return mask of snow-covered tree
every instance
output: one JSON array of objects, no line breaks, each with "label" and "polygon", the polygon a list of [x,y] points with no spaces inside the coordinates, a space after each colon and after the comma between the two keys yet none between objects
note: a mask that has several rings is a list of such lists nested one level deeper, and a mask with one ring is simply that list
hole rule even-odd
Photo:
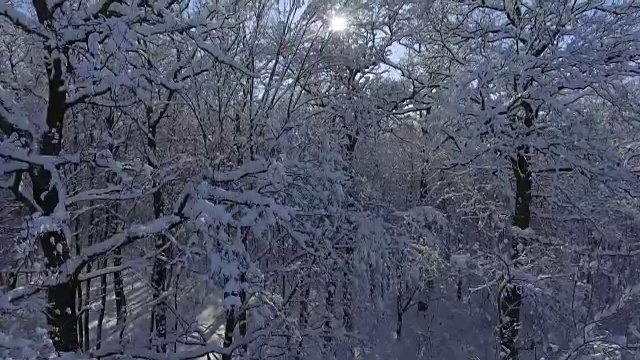
[{"label": "snow-covered tree", "polygon": [[0,218],[0,247],[6,256],[0,263],[0,356],[9,358],[68,357],[166,359],[371,359],[384,358],[615,359],[637,355],[638,343],[638,205],[638,62],[640,55],[640,7],[635,1],[553,0],[371,0],[6,0],[0,4]]}]

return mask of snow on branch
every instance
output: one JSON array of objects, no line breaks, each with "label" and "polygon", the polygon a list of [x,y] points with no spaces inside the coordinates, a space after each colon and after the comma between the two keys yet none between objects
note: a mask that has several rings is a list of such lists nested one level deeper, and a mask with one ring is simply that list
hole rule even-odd
[{"label": "snow on branch", "polygon": [[[185,221],[185,218],[175,215],[169,215],[154,220],[142,225],[134,225],[102,242],[96,244],[89,247],[85,248],[83,253],[66,261],[59,269],[58,273],[44,282],[41,286],[48,287],[57,285],[78,277],[81,270],[90,262],[101,256],[106,255],[118,248],[131,244],[137,240],[165,232],[179,225]],[[10,293],[9,302],[19,300],[34,294],[43,288],[34,286],[35,287],[28,287],[15,294]]]},{"label": "snow on branch", "polygon": [[19,28],[26,32],[30,34],[36,35],[44,39],[48,39],[49,35],[43,30],[39,24],[33,21],[10,5],[6,3],[0,3],[0,16],[1,16],[7,19]]},{"label": "snow on branch", "polygon": [[238,169],[221,172],[215,172],[213,177],[216,182],[229,182],[238,181],[246,177],[266,172],[268,168],[268,162],[264,161],[257,160],[248,162]]},{"label": "snow on branch", "polygon": [[11,143],[5,141],[0,143],[0,158],[4,158],[32,165],[44,167],[49,170],[54,169],[58,165],[77,162],[77,159],[73,159],[72,157],[63,157],[45,156],[32,153],[29,149],[18,147]]},{"label": "snow on branch", "polygon": [[239,71],[248,76],[256,78],[259,76],[227,55],[223,53],[220,49],[211,43],[210,43],[198,37],[200,36],[195,34],[189,34],[199,48],[214,58],[218,61],[235,69]]}]

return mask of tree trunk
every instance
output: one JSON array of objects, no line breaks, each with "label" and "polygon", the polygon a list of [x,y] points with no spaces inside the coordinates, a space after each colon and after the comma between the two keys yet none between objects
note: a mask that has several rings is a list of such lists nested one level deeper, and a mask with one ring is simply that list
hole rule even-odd
[{"label": "tree trunk", "polygon": [[[87,352],[90,348],[90,342],[89,319],[90,313],[88,308],[84,310],[83,318],[84,316],[83,325],[83,349]],[[91,299],[91,279],[87,279],[85,283],[85,299],[84,303],[87,307],[90,303]],[[89,222],[89,229],[93,229],[93,224],[95,216],[92,210],[91,212]],[[91,246],[93,243],[93,236],[90,230],[88,241],[88,246]],[[87,263],[87,268],[86,272],[89,273],[92,271],[92,262]]]},{"label": "tree trunk", "polygon": [[[78,316],[77,323],[78,330],[79,334],[78,335],[79,341],[83,350],[87,350],[85,343],[86,333],[84,325],[88,323],[88,308],[84,310],[84,317]],[[80,285],[77,289],[77,304],[76,304],[78,313],[82,312],[84,303],[85,304],[89,305],[88,301],[83,301],[83,295],[82,286]],[[74,235],[75,241],[76,254],[81,254],[80,236],[78,230],[78,221],[76,221],[74,227]],[[87,294],[89,290],[87,287]],[[88,324],[86,327],[88,328]]]},{"label": "tree trunk", "polygon": [[353,251],[352,246],[349,245],[346,250],[346,254],[347,260],[343,274],[344,279],[343,280],[343,324],[347,332],[351,332],[353,330],[352,307],[353,307],[352,294],[351,284],[352,264],[352,253]]},{"label": "tree trunk", "polygon": [[[121,340],[126,326],[127,316],[127,306],[124,288],[124,283],[121,270],[118,270],[113,272],[113,278],[115,302],[116,309],[117,327],[119,330],[119,337]],[[109,116],[107,116],[105,121],[109,136],[113,138],[113,131],[115,124],[114,112],[110,111]],[[117,268],[118,266],[122,265],[122,247],[116,247],[113,251],[113,266]],[[113,144],[109,144],[109,151],[115,155],[118,148]],[[120,209],[120,204],[116,203],[114,211],[118,213]],[[125,145],[125,154],[128,148]]]},{"label": "tree trunk", "polygon": [[[246,315],[246,310],[244,309],[247,295],[244,289],[244,284],[246,281],[246,273],[242,272],[240,275],[240,282],[241,288],[239,292],[233,291],[224,293],[224,298],[225,300],[231,297],[239,296],[240,300],[239,308],[232,304],[226,311],[226,316],[224,337],[223,346],[224,348],[228,348],[232,345],[234,338],[234,333],[236,326],[239,326],[240,337],[245,337],[247,332]],[[248,233],[245,231],[242,242],[246,250],[247,248],[247,239]],[[232,356],[228,354],[222,356],[222,360],[231,360]],[[246,353],[247,347],[243,345],[243,349]],[[225,279],[225,287],[229,280],[230,279]]]},{"label": "tree trunk", "polygon": [[396,340],[400,341],[402,336],[403,321],[404,311],[402,303],[402,298],[400,293],[398,293],[396,305],[397,309],[396,330]]},{"label": "tree trunk", "polygon": [[[79,283],[75,274],[70,274],[70,279],[47,288],[47,296],[48,300],[46,312],[49,329],[49,335],[57,352],[76,352],[79,347],[76,300]],[[63,231],[48,231],[39,235],[39,241],[46,259],[46,268],[51,275],[58,272],[60,267],[71,257],[68,243]],[[38,199],[45,215],[51,215],[58,204],[58,196],[55,187],[48,188],[52,176],[43,169],[35,172],[32,177],[34,185],[34,199]]]},{"label": "tree trunk", "polygon": [[[47,287],[47,294],[48,302],[46,311],[49,328],[49,335],[57,352],[74,352],[78,350],[79,346],[77,320],[76,301],[77,291],[79,284],[78,280],[74,276],[71,280]],[[46,258],[47,269],[51,273],[56,273],[61,265],[68,260],[70,256],[68,244],[63,233],[59,231],[48,231],[39,236],[40,243]]]},{"label": "tree trunk", "polygon": [[[117,323],[120,338],[122,338],[124,330],[126,325],[127,315],[127,307],[125,294],[124,289],[124,284],[122,276],[121,271],[115,271],[113,274],[114,291],[115,299]],[[114,256],[113,263],[114,267],[119,267],[122,263],[121,248],[119,247],[113,251]]]},{"label": "tree trunk", "polygon": [[[174,300],[175,318],[173,330],[174,330],[174,334],[178,334],[178,318],[179,310],[178,297],[179,291],[180,273],[180,269],[178,269],[175,279],[175,283],[174,285],[175,291],[174,296]],[[173,344],[174,345],[173,350],[174,353],[177,353],[177,336]]]},{"label": "tree trunk", "polygon": [[[238,318],[239,334],[242,339],[246,341],[247,331],[247,294],[245,290],[246,278],[246,272],[243,271],[240,276],[241,289],[239,294],[241,306],[240,312]],[[249,251],[248,243],[250,231],[251,229],[245,228],[242,235],[242,241],[245,251]],[[244,354],[245,358],[250,358],[247,354],[248,347],[245,343],[242,347]],[[284,286],[283,289],[284,292]]]},{"label": "tree trunk", "polygon": [[[303,292],[300,305],[300,311],[299,320],[300,324],[299,326],[301,331],[306,330],[308,323],[308,301],[310,294],[310,286],[306,286]],[[303,342],[304,338],[305,337],[301,336],[298,346],[296,354],[296,360],[301,360],[302,356]]]},{"label": "tree trunk", "polygon": [[396,339],[400,341],[402,334],[403,321],[404,311],[403,306],[402,295],[404,291],[404,287],[402,266],[399,263],[396,267],[396,277],[398,282],[397,286],[396,297],[396,310],[397,314],[396,319]]},{"label": "tree trunk", "polygon": [[[90,342],[89,319],[89,310],[88,308],[84,310],[83,318],[84,316],[83,325],[83,348],[86,352],[90,347]],[[87,278],[85,285],[85,300],[84,302],[85,306],[89,306],[91,299],[90,294],[91,284],[91,280]],[[92,270],[92,266],[89,262],[87,265],[87,272],[90,272]]]},{"label": "tree trunk", "polygon": [[[235,310],[235,306],[231,306],[230,308],[226,310],[226,316],[224,337],[223,346],[224,348],[228,348],[232,345],[233,341],[233,334],[235,329],[236,321]],[[231,355],[227,354],[222,354],[222,360],[231,360]],[[236,296],[225,291],[224,296],[225,299],[231,296]]]},{"label": "tree trunk", "polygon": [[169,256],[168,241],[164,235],[157,236],[155,245],[157,254],[154,263],[152,277],[153,298],[154,302],[153,323],[153,328],[155,328],[155,337],[160,343],[157,349],[159,352],[166,353],[167,347],[166,341],[167,333],[167,318],[166,314],[167,304],[164,294],[167,289],[167,281],[168,265],[167,260]]},{"label": "tree trunk", "polygon": [[[240,295],[240,300],[242,308],[240,311],[238,319],[239,330],[239,334],[242,339],[246,341],[247,331],[247,314],[246,307],[247,295],[245,290],[241,290]],[[242,346],[245,356],[248,349],[246,344]],[[245,276],[244,272],[241,276],[241,282],[244,283],[245,281]]]},{"label": "tree trunk", "polygon": [[[48,78],[48,97],[46,113],[46,129],[40,140],[40,154],[47,156],[58,156],[62,150],[63,130],[63,124],[66,108],[67,93],[64,89],[62,54],[66,53],[64,49],[55,49],[49,41],[45,40],[43,46],[46,61],[45,65]],[[47,287],[47,294],[48,299],[46,312],[50,338],[57,352],[76,352],[79,347],[76,304],[77,289],[79,285],[76,274],[71,274],[69,280]],[[51,182],[53,177],[49,169],[34,166],[28,171],[32,182],[33,198],[42,210],[44,216],[50,216],[57,210],[65,211],[64,204],[59,204],[58,186],[62,185]],[[69,244],[63,232],[55,230],[41,233],[38,239],[47,261],[46,266],[49,273],[56,273],[60,266],[70,259]],[[46,0],[32,0],[39,24],[45,25],[54,19]],[[62,209],[57,209],[61,205]]]},{"label": "tree trunk", "polygon": [[324,335],[325,345],[328,351],[332,338],[332,316],[335,306],[335,296],[336,286],[335,281],[332,275],[328,274],[329,277],[327,286],[327,290],[326,303],[328,312],[326,315],[324,326]]},{"label": "tree trunk", "polygon": [[[78,341],[82,344],[81,348],[82,350],[86,350],[84,343],[85,334],[84,329],[83,323],[85,323],[83,317],[78,316],[77,320],[78,334]],[[79,315],[82,310],[83,306],[83,295],[82,286],[78,286],[77,291],[77,312]]]},{"label": "tree trunk", "polygon": [[[155,340],[160,342],[159,346],[156,346],[156,350],[162,353],[166,353],[167,349],[167,344],[166,340],[167,334],[167,301],[163,294],[167,291],[168,283],[168,270],[171,252],[169,239],[165,236],[161,234],[156,236],[155,247],[156,255],[153,266],[151,283],[153,291],[153,297],[154,303],[151,320],[151,325],[152,333],[155,328],[155,333],[150,335],[155,336]],[[150,125],[148,129],[149,133],[147,140],[148,151],[152,154],[153,158],[147,157],[147,163],[152,167],[158,166],[155,162],[157,158],[157,144],[156,139],[157,127],[161,118],[153,119],[153,108],[147,105],[146,110],[147,119]],[[164,215],[164,199],[162,190],[159,185],[154,181],[153,186],[158,188],[153,194],[153,202],[154,216],[157,219]]]},{"label": "tree trunk", "polygon": [[77,352],[79,345],[77,327],[77,316],[75,300],[77,291],[78,283],[77,279],[48,287],[47,291],[47,295],[49,303],[47,309],[47,316],[49,328],[49,335],[57,352]]},{"label": "tree trunk", "polygon": [[[518,338],[521,325],[520,314],[522,303],[522,296],[521,289],[509,280],[502,292],[499,307],[499,326],[500,360],[519,360]],[[529,228],[531,215],[530,211],[532,179],[528,160],[529,146],[519,146],[516,158],[511,161],[516,184],[515,205],[513,225],[522,230]],[[520,267],[520,259],[523,255],[526,243],[524,238],[516,237],[512,240],[511,257],[515,268]],[[522,106],[525,111],[525,115],[523,121],[525,126],[529,128],[533,125],[534,114],[530,105],[523,101]]]},{"label": "tree trunk", "polygon": [[[101,307],[99,313],[97,328],[96,341],[96,349],[101,349],[102,337],[103,325],[106,308],[107,283],[107,275],[103,274],[100,278],[100,285]],[[101,270],[107,266],[107,260],[105,259],[101,261]]]}]

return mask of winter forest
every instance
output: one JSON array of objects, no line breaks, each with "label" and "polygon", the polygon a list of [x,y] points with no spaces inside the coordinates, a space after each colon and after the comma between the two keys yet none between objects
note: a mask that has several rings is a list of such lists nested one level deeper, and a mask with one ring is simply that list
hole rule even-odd
[{"label": "winter forest", "polygon": [[0,359],[289,360],[640,360],[640,0],[0,0]]}]

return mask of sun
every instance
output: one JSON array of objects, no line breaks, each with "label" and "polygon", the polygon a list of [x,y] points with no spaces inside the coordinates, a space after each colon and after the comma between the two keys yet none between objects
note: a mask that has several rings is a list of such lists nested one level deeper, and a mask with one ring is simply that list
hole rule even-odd
[{"label": "sun", "polygon": [[346,30],[348,26],[348,22],[346,18],[339,16],[335,16],[330,19],[330,29],[333,31],[339,32],[344,31]]}]

